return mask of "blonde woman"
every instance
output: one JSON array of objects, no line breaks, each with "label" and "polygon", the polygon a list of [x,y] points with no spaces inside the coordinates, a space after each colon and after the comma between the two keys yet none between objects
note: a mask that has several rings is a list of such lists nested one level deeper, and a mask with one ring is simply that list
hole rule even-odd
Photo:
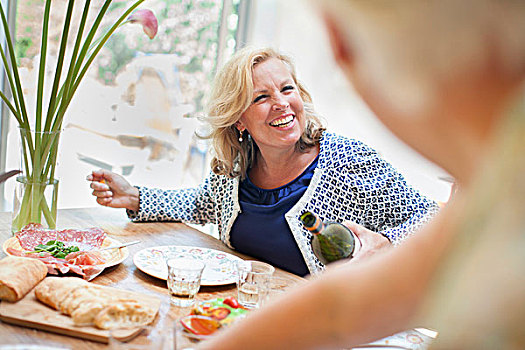
[{"label": "blonde woman", "polygon": [[431,223],[396,249],[372,257],[358,267],[347,264],[292,292],[273,305],[258,311],[206,344],[208,349],[340,349],[367,342],[416,326],[432,327],[440,333],[432,349],[525,349],[525,185],[523,179],[525,165],[525,2],[513,0],[324,0],[317,3],[327,25],[335,57],[347,77],[381,120],[403,140],[451,173],[461,185],[452,203]]},{"label": "blonde woman", "polygon": [[309,233],[300,225],[299,216],[306,210],[315,212],[324,220],[341,221],[350,220],[363,246],[353,259],[360,259],[402,241],[436,212],[436,204],[422,196],[406,184],[402,176],[373,150],[360,142],[326,132],[313,108],[311,96],[297,78],[291,59],[270,49],[248,49],[236,53],[217,75],[211,95],[207,121],[210,126],[215,156],[212,161],[212,172],[202,185],[196,188],[168,191],[131,186],[120,176],[104,171],[96,171],[87,177],[99,204],[119,208],[126,208],[131,219],[135,221],[181,221],[200,224],[210,223],[217,224],[221,240],[230,247],[302,276],[322,270],[324,266],[313,254]]}]

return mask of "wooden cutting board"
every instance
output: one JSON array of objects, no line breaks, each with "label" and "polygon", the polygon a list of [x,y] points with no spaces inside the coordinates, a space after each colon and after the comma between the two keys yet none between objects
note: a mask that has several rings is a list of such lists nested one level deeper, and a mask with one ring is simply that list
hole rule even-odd
[{"label": "wooden cutting board", "polygon": [[[104,343],[108,343],[109,339],[109,331],[96,328],[93,326],[75,326],[71,318],[38,301],[36,298],[33,290],[21,300],[15,303],[10,303],[4,301],[0,303],[0,320],[9,323],[22,326],[66,335],[85,339]],[[157,298],[140,293],[133,292],[114,289],[116,294],[122,295],[122,297],[135,299],[142,303],[152,307],[158,312],[161,302]],[[140,328],[120,330],[118,334],[118,339],[125,341],[129,340],[136,336],[140,332]]]}]

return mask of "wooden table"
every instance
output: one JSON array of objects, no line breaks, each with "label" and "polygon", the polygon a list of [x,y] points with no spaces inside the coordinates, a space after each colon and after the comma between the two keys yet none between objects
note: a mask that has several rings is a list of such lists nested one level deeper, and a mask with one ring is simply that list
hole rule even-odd
[{"label": "wooden table", "polygon": [[[252,259],[228,248],[220,241],[209,235],[181,223],[156,222],[152,223],[130,223],[123,210],[99,207],[95,208],[59,210],[57,228],[86,228],[96,226],[103,228],[109,236],[123,242],[141,240],[141,244],[129,246],[129,257],[119,265],[109,268],[93,280],[93,283],[144,293],[157,297],[162,301],[160,312],[155,322],[155,326],[168,328],[172,326],[175,319],[188,313],[188,309],[178,308],[170,304],[166,282],[143,273],[134,266],[132,258],[135,253],[143,248],[164,245],[179,245],[204,247],[224,251],[238,256],[244,259]],[[5,323],[0,323],[0,343],[17,343],[21,342],[45,345],[65,346],[74,349],[106,349],[107,345],[90,341],[12,325]],[[197,299],[204,300],[228,296],[236,296],[236,286],[234,284],[225,286],[201,287]],[[11,213],[3,211],[0,215],[0,243],[11,237]],[[293,284],[304,279],[279,269],[275,269],[275,275],[281,277]],[[5,255],[2,251],[1,256]]]}]

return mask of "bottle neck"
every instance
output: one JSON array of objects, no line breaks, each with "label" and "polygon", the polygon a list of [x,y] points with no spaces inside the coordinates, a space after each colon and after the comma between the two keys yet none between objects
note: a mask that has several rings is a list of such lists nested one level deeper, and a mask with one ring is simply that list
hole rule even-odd
[{"label": "bottle neck", "polygon": [[315,222],[311,227],[307,227],[307,230],[311,232],[312,234],[317,235],[321,233],[324,230],[325,226],[323,222],[317,217]]}]

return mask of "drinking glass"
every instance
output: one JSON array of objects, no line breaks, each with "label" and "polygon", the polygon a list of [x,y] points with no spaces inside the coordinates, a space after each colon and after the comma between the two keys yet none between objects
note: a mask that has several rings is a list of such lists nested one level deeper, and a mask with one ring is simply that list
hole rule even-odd
[{"label": "drinking glass", "polygon": [[195,296],[199,290],[201,282],[201,278],[205,265],[205,263],[199,260],[188,258],[173,258],[167,260],[168,274],[167,283],[172,303],[177,306],[184,307],[188,307],[193,305],[195,300]]},{"label": "drinking glass", "polygon": [[238,303],[247,308],[257,308],[261,306],[267,298],[271,277],[275,270],[275,268],[269,264],[257,261],[240,261],[236,263],[237,271],[237,277]]}]

